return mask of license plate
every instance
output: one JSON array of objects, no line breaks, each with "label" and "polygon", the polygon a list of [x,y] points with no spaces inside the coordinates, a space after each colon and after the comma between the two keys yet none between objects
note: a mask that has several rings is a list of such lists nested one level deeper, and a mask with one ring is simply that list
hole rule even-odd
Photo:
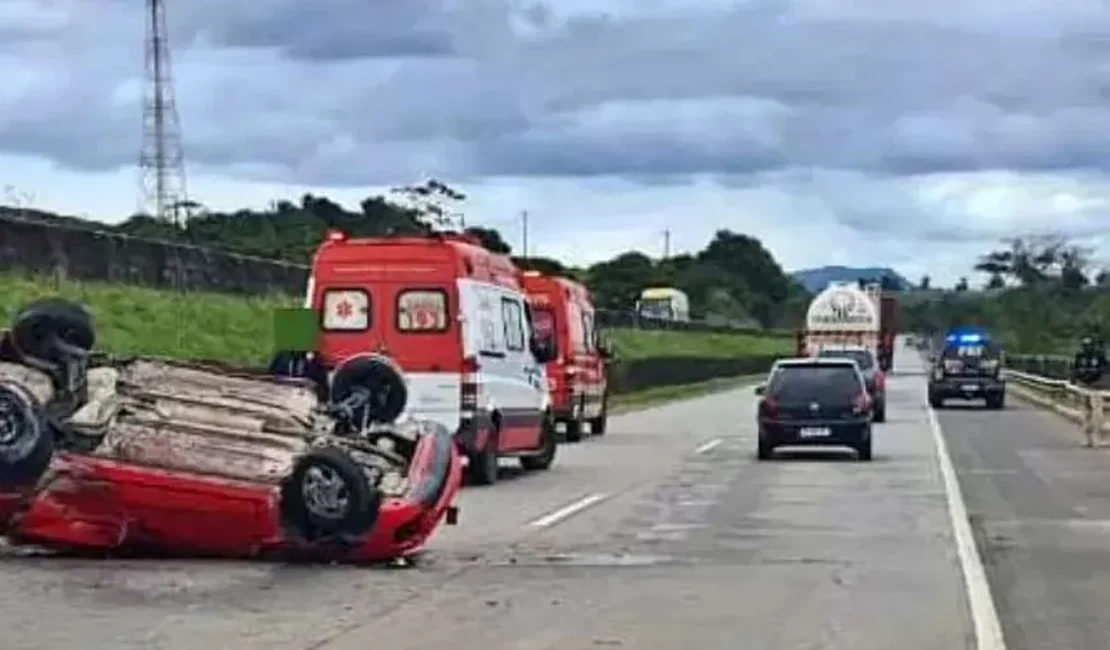
[{"label": "license plate", "polygon": [[962,386],[962,390],[966,392],[975,392],[979,390],[979,386],[974,384],[966,384]]},{"label": "license plate", "polygon": [[831,435],[831,431],[829,428],[821,427],[807,427],[799,429],[799,438],[814,438],[827,437]]}]

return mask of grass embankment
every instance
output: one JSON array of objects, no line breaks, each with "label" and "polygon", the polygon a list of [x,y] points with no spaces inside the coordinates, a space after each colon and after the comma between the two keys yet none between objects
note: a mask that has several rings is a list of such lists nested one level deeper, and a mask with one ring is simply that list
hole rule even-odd
[{"label": "grass embankment", "polygon": [[[62,282],[57,285],[42,277],[30,278],[15,274],[0,274],[0,326],[6,326],[17,309],[38,298],[52,296],[66,297],[84,303],[93,313],[97,322],[98,348],[118,354],[154,355],[191,359],[216,359],[253,366],[267,365],[274,348],[273,313],[275,309],[299,306],[300,300],[286,296],[252,297],[196,292],[183,293],[95,282]],[[669,331],[609,330],[607,335],[614,345],[620,359],[632,360],[654,357],[692,356],[733,357],[790,353],[790,339],[739,334],[715,334]]]}]

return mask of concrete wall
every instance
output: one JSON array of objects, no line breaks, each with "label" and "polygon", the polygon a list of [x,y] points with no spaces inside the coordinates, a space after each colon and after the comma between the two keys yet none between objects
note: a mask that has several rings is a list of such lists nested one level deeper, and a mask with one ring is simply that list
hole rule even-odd
[{"label": "concrete wall", "polygon": [[249,294],[280,293],[299,295],[303,293],[308,271],[306,266],[268,260],[203,248],[0,216],[0,270],[48,274],[64,279],[106,281],[162,288],[181,286],[187,289]]}]

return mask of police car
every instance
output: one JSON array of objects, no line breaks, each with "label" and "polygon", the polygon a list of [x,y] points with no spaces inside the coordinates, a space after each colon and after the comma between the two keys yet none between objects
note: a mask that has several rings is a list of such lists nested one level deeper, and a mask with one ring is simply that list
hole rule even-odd
[{"label": "police car", "polygon": [[990,339],[986,332],[977,328],[951,330],[946,336],[942,348],[936,356],[931,368],[928,383],[928,397],[931,408],[942,408],[948,399],[983,400],[988,409],[1002,409],[1005,403],[1006,382],[1001,373],[1004,357],[1001,347]]}]

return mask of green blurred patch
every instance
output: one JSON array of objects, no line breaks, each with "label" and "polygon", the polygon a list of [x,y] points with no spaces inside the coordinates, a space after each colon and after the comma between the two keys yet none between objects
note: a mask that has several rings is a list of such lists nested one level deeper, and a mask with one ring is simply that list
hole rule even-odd
[{"label": "green blurred patch", "polygon": [[319,314],[316,310],[303,308],[279,308],[274,311],[274,320],[273,339],[276,351],[284,351],[307,352],[316,350],[320,332],[319,323]]}]

